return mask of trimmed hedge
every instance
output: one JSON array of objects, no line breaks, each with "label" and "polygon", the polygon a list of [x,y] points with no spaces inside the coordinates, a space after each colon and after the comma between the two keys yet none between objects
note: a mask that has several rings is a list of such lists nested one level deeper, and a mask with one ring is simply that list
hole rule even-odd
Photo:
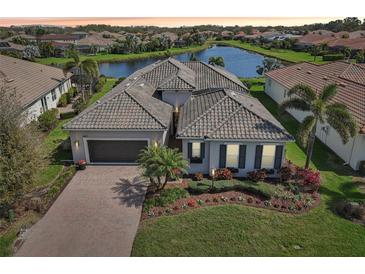
[{"label": "trimmed hedge", "polygon": [[243,181],[232,179],[234,180],[224,180],[214,181],[214,187],[215,188],[211,189],[212,181],[210,180],[197,181],[197,182],[193,181],[189,182],[188,191],[193,194],[201,194],[210,192],[211,193],[216,193],[236,190],[237,191],[246,191],[255,195],[261,196],[266,199],[270,199],[275,193],[283,191],[281,187],[271,184],[263,182],[259,182]]},{"label": "trimmed hedge", "polygon": [[148,210],[147,211],[153,207],[157,206],[161,206],[163,207],[169,204],[173,203],[177,200],[181,198],[185,198],[189,197],[189,193],[185,189],[177,188],[172,188],[170,189],[165,189],[161,191],[160,195],[155,197],[146,199],[144,202],[144,210]]},{"label": "trimmed hedge", "polygon": [[342,60],[344,59],[344,55],[342,54],[330,54],[326,55],[323,55],[323,61],[331,61]]},{"label": "trimmed hedge", "polygon": [[76,114],[74,111],[71,111],[69,112],[60,113],[60,118],[61,120],[66,119],[72,118],[77,115]]},{"label": "trimmed hedge", "polygon": [[56,127],[57,125],[58,120],[57,119],[58,110],[54,108],[46,111],[39,116],[38,119],[39,126],[42,130],[47,131],[48,131]]}]

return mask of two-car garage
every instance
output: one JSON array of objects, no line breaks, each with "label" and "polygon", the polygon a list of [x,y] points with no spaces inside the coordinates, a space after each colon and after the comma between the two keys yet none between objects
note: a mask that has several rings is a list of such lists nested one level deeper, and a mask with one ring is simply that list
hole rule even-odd
[{"label": "two-car garage", "polygon": [[86,139],[85,141],[87,160],[88,162],[93,164],[112,163],[136,163],[141,150],[148,146],[148,140],[104,140]]}]

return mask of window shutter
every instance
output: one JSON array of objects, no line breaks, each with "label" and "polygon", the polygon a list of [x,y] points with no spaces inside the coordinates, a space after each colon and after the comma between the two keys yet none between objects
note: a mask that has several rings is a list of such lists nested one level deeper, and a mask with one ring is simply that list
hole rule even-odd
[{"label": "window shutter", "polygon": [[283,151],[283,146],[281,145],[277,145],[276,148],[275,153],[275,157],[274,168],[276,169],[280,169],[281,167]]},{"label": "window shutter", "polygon": [[219,166],[221,168],[225,168],[226,166],[226,149],[227,151],[226,145],[222,144],[220,145]]},{"label": "window shutter", "polygon": [[188,159],[191,159],[192,157],[192,143],[188,143]]},{"label": "window shutter", "polygon": [[201,143],[200,152],[200,158],[203,159],[205,158],[205,143]]},{"label": "window shutter", "polygon": [[246,154],[246,145],[240,145],[239,148],[239,163],[238,167],[241,169],[244,169],[245,168]]},{"label": "window shutter", "polygon": [[261,145],[257,145],[256,148],[255,159],[255,163],[254,167],[255,169],[259,169],[261,168],[262,158],[263,146]]}]

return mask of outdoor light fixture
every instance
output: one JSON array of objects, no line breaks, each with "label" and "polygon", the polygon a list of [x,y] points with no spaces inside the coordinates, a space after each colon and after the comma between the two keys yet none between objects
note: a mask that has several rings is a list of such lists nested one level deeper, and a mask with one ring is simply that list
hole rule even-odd
[{"label": "outdoor light fixture", "polygon": [[178,106],[175,106],[175,112],[178,113],[179,111],[179,110]]},{"label": "outdoor light fixture", "polygon": [[154,141],[154,147],[157,147],[158,146],[158,142],[156,141]]},{"label": "outdoor light fixture", "polygon": [[78,150],[79,146],[79,141],[77,140],[73,143],[75,143],[75,146]]}]

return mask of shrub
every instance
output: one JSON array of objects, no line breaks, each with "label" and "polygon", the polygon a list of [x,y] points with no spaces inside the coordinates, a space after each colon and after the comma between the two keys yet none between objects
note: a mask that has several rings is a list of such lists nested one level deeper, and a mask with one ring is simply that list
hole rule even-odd
[{"label": "shrub", "polygon": [[329,61],[342,60],[344,59],[344,55],[342,54],[330,54],[326,55],[323,55],[323,61]]},{"label": "shrub", "polygon": [[169,189],[163,189],[159,195],[152,198],[146,199],[144,203],[144,209],[148,211],[149,210],[153,207],[157,206],[161,206],[163,207],[169,204],[173,204],[176,200],[189,197],[189,193],[184,189],[178,188],[173,188]]},{"label": "shrub", "polygon": [[102,91],[103,88],[106,83],[106,78],[102,76],[99,79],[98,83],[95,86],[95,91],[98,92]]},{"label": "shrub", "polygon": [[57,125],[57,118],[58,110],[56,109],[50,109],[41,114],[38,118],[39,126],[42,130],[47,131],[48,131],[56,127]]},{"label": "shrub", "polygon": [[365,161],[362,161],[360,162],[359,171],[362,176],[365,176]]},{"label": "shrub", "polygon": [[60,118],[61,120],[66,119],[68,119],[73,117],[77,114],[73,111],[68,112],[60,113]]},{"label": "shrub", "polygon": [[196,205],[196,201],[193,199],[189,199],[187,203],[189,207],[195,207]]},{"label": "shrub", "polygon": [[248,197],[247,200],[247,202],[251,204],[252,202],[253,204],[253,200],[254,201],[252,197]]},{"label": "shrub", "polygon": [[66,107],[68,103],[67,94],[65,93],[64,95],[63,93],[59,99],[57,106],[60,107]]},{"label": "shrub", "polygon": [[319,171],[314,171],[310,169],[298,168],[297,167],[296,176],[295,174],[296,180],[296,182],[303,186],[308,187],[310,191],[318,191],[320,187],[321,182],[320,173]]},{"label": "shrub", "polygon": [[248,173],[248,177],[251,181],[256,182],[262,181],[267,177],[267,173],[266,169],[259,169],[261,170],[256,170]]},{"label": "shrub", "polygon": [[222,168],[215,170],[214,176],[214,180],[231,180],[233,178],[232,173],[228,168]]},{"label": "shrub", "polygon": [[294,177],[295,174],[297,169],[297,166],[293,164],[289,161],[282,167],[281,167],[279,172],[280,174],[280,178],[281,182],[286,182],[290,180]]},{"label": "shrub", "polygon": [[83,111],[86,107],[86,104],[82,98],[81,97],[75,101],[72,106],[72,107],[75,111],[77,115],[78,114]]},{"label": "shrub", "polygon": [[73,96],[74,98],[77,92],[76,87],[71,87],[66,94],[67,94],[67,99],[68,103],[71,103],[71,98],[72,100]]},{"label": "shrub", "polygon": [[202,181],[204,177],[203,174],[204,173],[196,173],[194,176],[194,180],[197,181]]}]

